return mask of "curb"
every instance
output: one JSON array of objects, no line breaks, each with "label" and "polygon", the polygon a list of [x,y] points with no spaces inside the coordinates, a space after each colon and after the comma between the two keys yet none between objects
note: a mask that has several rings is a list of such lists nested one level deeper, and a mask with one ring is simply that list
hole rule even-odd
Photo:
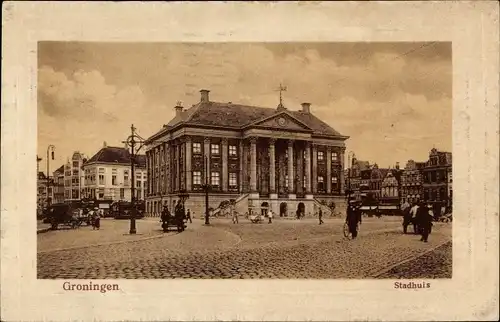
[{"label": "curb", "polygon": [[43,228],[41,229],[37,229],[37,234],[44,233],[45,233],[51,230],[51,228]]}]

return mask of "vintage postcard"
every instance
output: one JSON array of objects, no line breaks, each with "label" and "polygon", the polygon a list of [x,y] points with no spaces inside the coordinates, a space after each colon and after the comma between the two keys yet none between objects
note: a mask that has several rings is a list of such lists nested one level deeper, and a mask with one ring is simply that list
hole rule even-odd
[{"label": "vintage postcard", "polygon": [[462,3],[319,3],[60,3],[8,2],[3,6],[2,183],[2,321],[241,320],[494,320],[498,318],[498,92],[498,5],[493,2]]}]

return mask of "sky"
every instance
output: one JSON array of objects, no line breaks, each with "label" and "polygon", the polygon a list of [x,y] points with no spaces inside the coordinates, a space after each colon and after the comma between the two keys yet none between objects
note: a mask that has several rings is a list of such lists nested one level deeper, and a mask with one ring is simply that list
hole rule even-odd
[{"label": "sky", "polygon": [[279,102],[279,87],[281,83],[288,88],[283,94],[284,106],[290,110],[300,110],[302,101],[311,103],[311,112],[342,134],[351,137],[346,141],[347,153],[352,150],[358,159],[369,161],[383,167],[394,166],[397,161],[404,166],[408,160],[426,161],[431,148],[452,151],[452,64],[450,43],[255,43],[130,43],[38,42],[38,155],[45,159],[48,144],[56,145],[55,161],[51,161],[51,172],[64,163],[77,150],[91,158],[105,143],[109,146],[121,146],[129,134],[132,122],[141,136],[147,137],[157,131],[174,116],[176,103],[180,101],[186,108],[200,101],[199,89],[210,89],[210,101],[229,102],[275,108]]}]

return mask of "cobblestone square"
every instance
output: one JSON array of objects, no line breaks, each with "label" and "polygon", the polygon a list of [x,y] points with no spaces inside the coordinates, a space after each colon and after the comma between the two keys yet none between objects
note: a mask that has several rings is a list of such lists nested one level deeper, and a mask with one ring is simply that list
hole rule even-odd
[{"label": "cobblestone square", "polygon": [[38,235],[38,279],[68,279],[111,278],[115,279],[186,278],[246,279],[303,278],[325,279],[346,278],[451,278],[451,224],[436,223],[428,243],[420,242],[420,236],[402,233],[401,222],[397,217],[365,218],[360,229],[360,234],[356,240],[348,240],[342,235],[343,219],[327,219],[322,226],[314,219],[296,220],[276,220],[271,224],[266,223],[256,224],[243,220],[237,225],[226,219],[213,219],[210,226],[205,226],[202,220],[196,218],[184,233],[161,233],[159,221],[153,218],[137,221],[138,235],[128,236],[128,221],[104,220],[100,231],[95,231],[86,226],[76,230],[54,231]]}]

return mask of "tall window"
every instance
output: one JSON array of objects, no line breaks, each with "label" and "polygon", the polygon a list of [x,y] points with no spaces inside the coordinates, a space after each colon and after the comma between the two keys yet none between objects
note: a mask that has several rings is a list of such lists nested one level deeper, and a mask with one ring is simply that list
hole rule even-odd
[{"label": "tall window", "polygon": [[125,199],[125,190],[124,188],[120,188],[120,199],[123,199],[121,200]]},{"label": "tall window", "polygon": [[288,183],[289,179],[288,181],[288,175],[285,175],[285,187],[288,188]]},{"label": "tall window", "polygon": [[201,149],[201,143],[197,142],[194,142],[192,148],[193,154],[201,154],[202,150]]},{"label": "tall window", "polygon": [[193,174],[193,185],[201,185],[201,172],[199,171],[194,171]]},{"label": "tall window", "polygon": [[318,176],[318,190],[324,190],[324,177],[322,176]]},{"label": "tall window", "polygon": [[77,161],[73,161],[73,166],[74,168],[78,168],[79,166],[79,162]]},{"label": "tall window", "polygon": [[220,153],[220,149],[219,144],[211,144],[211,154],[214,155],[219,155]]},{"label": "tall window", "polygon": [[318,161],[322,161],[324,159],[324,155],[323,151],[318,151],[317,154]]},{"label": "tall window", "polygon": [[333,188],[336,188],[338,183],[338,179],[337,176],[332,176],[331,179],[331,183]]},{"label": "tall window", "polygon": [[105,185],[105,177],[104,172],[105,174],[105,169],[103,168],[99,168],[99,184],[101,185]]},{"label": "tall window", "polygon": [[215,186],[219,186],[220,184],[220,176],[219,172],[212,172],[211,175],[211,185]]},{"label": "tall window", "polygon": [[234,145],[230,145],[229,148],[229,156],[233,156],[233,157],[237,156],[237,147]]},{"label": "tall window", "polygon": [[117,171],[116,169],[112,169],[112,185],[117,185]]},{"label": "tall window", "polygon": [[73,169],[72,175],[73,174],[74,175],[78,175],[79,173],[78,169]]},{"label": "tall window", "polygon": [[141,181],[137,180],[136,181],[136,188],[141,188]]},{"label": "tall window", "polygon": [[235,173],[229,173],[229,186],[232,187],[236,187],[237,185],[237,174]]},{"label": "tall window", "polygon": [[128,170],[125,170],[124,173],[124,184],[127,185],[129,184],[129,174]]},{"label": "tall window", "polygon": [[336,152],[332,152],[331,157],[331,161],[334,162],[338,161],[338,154]]}]

